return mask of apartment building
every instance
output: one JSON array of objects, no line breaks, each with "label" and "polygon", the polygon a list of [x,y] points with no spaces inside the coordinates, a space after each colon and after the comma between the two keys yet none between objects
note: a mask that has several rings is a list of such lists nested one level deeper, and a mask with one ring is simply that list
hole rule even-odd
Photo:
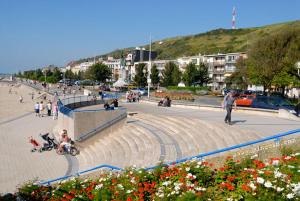
[{"label": "apartment building", "polygon": [[111,70],[112,74],[112,81],[117,81],[120,76],[122,72],[120,71],[122,70],[121,63],[121,59],[116,59],[112,57],[108,57],[107,60],[103,61],[103,64],[107,65]]},{"label": "apartment building", "polygon": [[226,87],[225,78],[231,76],[231,75],[236,69],[236,63],[239,58],[247,58],[247,57],[246,53],[232,53],[222,54],[218,53],[218,54],[207,55],[203,55],[203,57],[202,61],[208,66],[208,70],[209,76],[212,79],[208,86],[211,86],[213,90],[220,90]]}]

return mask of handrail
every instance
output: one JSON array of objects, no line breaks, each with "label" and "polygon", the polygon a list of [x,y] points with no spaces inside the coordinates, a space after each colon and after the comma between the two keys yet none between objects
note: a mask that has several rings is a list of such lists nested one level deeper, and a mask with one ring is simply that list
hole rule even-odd
[{"label": "handrail", "polygon": [[50,185],[52,183],[63,180],[67,179],[74,176],[79,176],[87,172],[93,171],[97,169],[108,168],[114,170],[123,170],[123,169],[118,167],[104,164],[102,165],[96,166],[92,168],[76,173],[78,174],[73,175],[69,175],[65,176],[50,180],[43,182],[38,183],[41,185],[46,185],[46,184]]},{"label": "handrail", "polygon": [[[298,133],[300,132],[300,129],[297,129],[293,130],[282,133],[268,137],[257,140],[252,141],[240,144],[225,148],[205,153],[177,160],[173,162],[165,163],[162,165],[171,165],[181,163],[190,160],[198,158],[203,158],[207,156],[215,155],[216,154],[225,152],[252,145],[271,140],[275,139],[277,142],[282,137]],[[122,168],[114,166],[112,166],[104,164],[105,165],[100,165],[77,173],[77,174],[61,177],[51,180],[44,182],[39,183],[40,185],[44,185],[48,184],[49,185],[52,183],[63,180],[75,176],[83,175],[82,174],[96,170],[104,168],[109,168],[115,170],[123,170]],[[152,170],[161,166],[150,166],[152,167],[144,168],[144,170]]]}]

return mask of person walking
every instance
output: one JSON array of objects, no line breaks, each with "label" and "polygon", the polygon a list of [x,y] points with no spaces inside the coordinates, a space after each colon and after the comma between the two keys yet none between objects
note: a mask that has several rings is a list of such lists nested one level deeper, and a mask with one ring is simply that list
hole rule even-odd
[{"label": "person walking", "polygon": [[39,117],[43,117],[43,113],[44,109],[43,101],[41,101],[39,105]]},{"label": "person walking", "polygon": [[54,104],[53,109],[53,120],[56,120],[58,117],[58,105],[56,104]]},{"label": "person walking", "polygon": [[232,107],[234,106],[235,110],[236,108],[236,104],[235,99],[232,93],[233,92],[229,92],[224,98],[223,103],[223,108],[227,110],[226,111],[227,113],[224,121],[230,125],[232,125],[231,121],[231,117]]},{"label": "person walking", "polygon": [[47,112],[48,116],[51,116],[52,105],[51,101],[48,101],[47,106]]},{"label": "person walking", "polygon": [[37,101],[35,105],[34,104],[35,113],[36,115],[34,116],[39,116],[39,103]]}]

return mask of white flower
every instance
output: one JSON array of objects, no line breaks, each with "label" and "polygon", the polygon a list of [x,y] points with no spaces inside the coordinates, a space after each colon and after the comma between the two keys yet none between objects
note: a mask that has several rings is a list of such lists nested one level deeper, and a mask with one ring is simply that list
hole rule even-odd
[{"label": "white flower", "polygon": [[294,194],[290,193],[289,194],[288,193],[286,197],[289,199],[290,199],[294,198]]},{"label": "white flower", "polygon": [[284,190],[284,188],[277,187],[276,190],[278,192],[280,192]]},{"label": "white flower", "polygon": [[265,183],[264,182],[264,179],[260,177],[257,177],[257,182],[261,184]]},{"label": "white flower", "polygon": [[264,171],[258,170],[259,175],[260,174],[264,174]]},{"label": "white flower", "polygon": [[185,169],[187,172],[190,171],[190,167],[186,167]]},{"label": "white flower", "polygon": [[252,190],[255,190],[257,188],[254,183],[251,182],[249,185]]},{"label": "white flower", "polygon": [[162,193],[158,195],[159,197],[163,198],[164,197],[164,193]]},{"label": "white flower", "polygon": [[271,188],[272,187],[272,183],[270,181],[266,181],[264,185],[266,188]]},{"label": "white flower", "polygon": [[227,198],[227,201],[233,201],[233,199],[231,198]]},{"label": "white flower", "polygon": [[284,174],[280,172],[276,169],[274,172],[275,179],[276,178],[286,177],[285,176]]},{"label": "white flower", "polygon": [[273,160],[272,163],[273,166],[278,166],[279,164],[279,160]]},{"label": "white flower", "polygon": [[126,193],[129,194],[133,191],[131,190],[127,190]]},{"label": "white flower", "polygon": [[124,186],[123,188],[122,184],[117,184],[117,187],[122,190],[124,190]]},{"label": "white flower", "polygon": [[98,190],[102,188],[103,186],[103,184],[100,184],[95,186],[95,190]]},{"label": "white flower", "polygon": [[293,169],[295,168],[295,166],[289,165],[288,164],[288,168]]},{"label": "white flower", "polygon": [[289,156],[284,157],[285,160],[288,160],[292,158]]},{"label": "white flower", "polygon": [[163,186],[167,186],[171,183],[168,181],[166,181],[162,183]]}]

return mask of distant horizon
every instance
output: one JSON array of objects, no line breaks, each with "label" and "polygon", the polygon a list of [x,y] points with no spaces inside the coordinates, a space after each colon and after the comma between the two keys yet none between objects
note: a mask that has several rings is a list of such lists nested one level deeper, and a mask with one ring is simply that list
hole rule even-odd
[{"label": "distant horizon", "polygon": [[300,2],[296,0],[291,0],[287,3],[279,1],[263,2],[256,0],[249,2],[244,2],[240,0],[234,0],[221,4],[217,1],[204,2],[192,1],[188,4],[184,2],[174,2],[170,0],[162,1],[154,0],[149,4],[142,4],[136,0],[131,0],[124,2],[113,1],[105,2],[92,0],[88,3],[78,2],[72,2],[68,0],[60,1],[56,0],[48,1],[29,0],[25,2],[18,2],[10,1],[0,2],[0,47],[0,73],[10,73],[44,67],[52,64],[61,68],[71,61],[101,55],[120,49],[145,45],[149,43],[149,36],[152,35],[154,41],[203,33],[220,28],[231,29],[232,8],[236,7],[236,28],[253,28],[295,21],[299,21],[298,9],[300,6]]}]

